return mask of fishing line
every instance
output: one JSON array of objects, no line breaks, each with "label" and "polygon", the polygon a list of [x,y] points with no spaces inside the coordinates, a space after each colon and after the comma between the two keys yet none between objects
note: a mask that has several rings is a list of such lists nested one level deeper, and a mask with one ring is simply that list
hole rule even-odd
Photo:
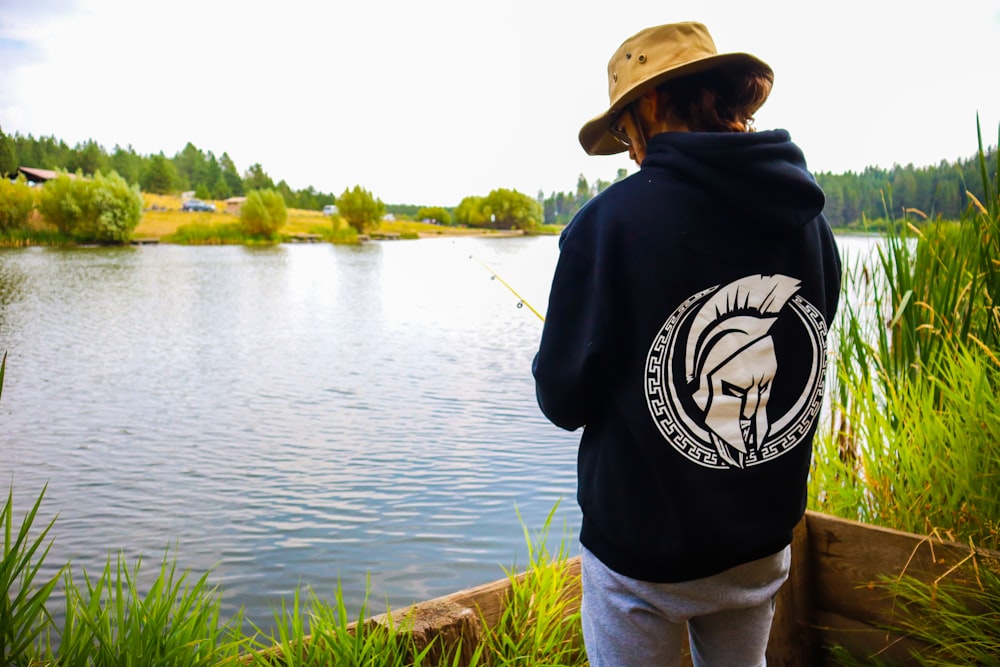
[{"label": "fishing line", "polygon": [[488,265],[473,255],[469,255],[469,259],[473,259],[486,269],[491,275],[491,279],[497,280],[513,294],[518,300],[517,308],[526,307],[542,321],[545,321],[544,316],[527,302],[517,291],[502,278]]}]

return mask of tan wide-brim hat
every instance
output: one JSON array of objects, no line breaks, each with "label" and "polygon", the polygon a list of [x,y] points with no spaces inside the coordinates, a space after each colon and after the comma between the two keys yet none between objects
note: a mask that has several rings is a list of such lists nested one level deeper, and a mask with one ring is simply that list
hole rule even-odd
[{"label": "tan wide-brim hat", "polygon": [[620,111],[647,91],[669,80],[711,70],[728,68],[739,71],[760,70],[773,74],[769,65],[752,55],[745,53],[718,53],[713,40],[705,26],[696,22],[684,22],[647,28],[626,40],[613,55],[608,65],[609,109],[585,124],[580,131],[579,140],[585,151],[592,155],[609,155],[625,151],[626,147],[616,140],[610,131],[611,122]]}]

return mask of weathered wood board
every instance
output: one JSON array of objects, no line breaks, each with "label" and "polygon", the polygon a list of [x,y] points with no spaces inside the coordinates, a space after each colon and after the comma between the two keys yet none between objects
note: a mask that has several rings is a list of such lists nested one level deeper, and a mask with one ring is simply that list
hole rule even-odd
[{"label": "weathered wood board", "polygon": [[[899,609],[876,584],[884,577],[897,577],[904,573],[930,583],[946,575],[950,581],[973,587],[977,586],[971,546],[850,521],[808,511],[793,535],[791,576],[776,598],[775,617],[768,649],[769,667],[807,667],[830,664],[828,647],[837,644],[861,662],[875,656],[895,664],[906,664],[911,653],[922,645],[911,639],[890,634],[878,627],[892,622]],[[413,605],[393,613],[394,619],[408,618],[419,646],[425,646],[439,636],[444,647],[454,647],[461,641],[463,659],[467,661],[480,641],[484,627],[492,627],[499,621],[512,581],[506,578]],[[576,602],[569,611],[578,610],[580,560],[577,556],[566,561],[574,584],[563,594]],[[1000,552],[978,550],[976,558],[1000,560]],[[386,623],[384,615],[367,620],[371,623]],[[692,665],[687,650],[682,660],[683,667]]]}]

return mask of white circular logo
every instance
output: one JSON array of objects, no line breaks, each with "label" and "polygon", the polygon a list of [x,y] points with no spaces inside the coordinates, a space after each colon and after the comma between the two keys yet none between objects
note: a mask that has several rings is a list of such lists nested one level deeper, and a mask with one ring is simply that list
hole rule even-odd
[{"label": "white circular logo", "polygon": [[748,468],[775,458],[791,450],[809,434],[820,411],[826,365],[825,347],[826,325],[820,312],[797,293],[800,281],[783,275],[753,275],[699,292],[683,302],[668,318],[651,344],[646,363],[645,392],[650,413],[664,439],[690,461],[709,468]]}]

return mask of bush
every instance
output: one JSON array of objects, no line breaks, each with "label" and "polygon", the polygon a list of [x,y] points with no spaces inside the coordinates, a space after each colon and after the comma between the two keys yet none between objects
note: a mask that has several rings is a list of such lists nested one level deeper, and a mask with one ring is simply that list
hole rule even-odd
[{"label": "bush", "polygon": [[416,214],[417,221],[432,220],[442,225],[450,225],[452,222],[452,218],[449,212],[444,207],[423,207],[418,210]]},{"label": "bush", "polygon": [[122,243],[129,240],[133,231],[140,221],[142,212],[142,197],[138,187],[131,186],[117,173],[113,172],[108,176],[98,173],[90,181],[77,174],[75,179],[64,173],[46,183],[39,194],[38,208],[45,219],[56,226],[60,232],[78,241]]},{"label": "bush", "polygon": [[250,190],[240,212],[240,220],[247,235],[258,237],[273,237],[280,228],[284,225],[287,218],[287,210],[283,197],[275,191],[270,189]]},{"label": "bush", "polygon": [[353,228],[359,233],[364,233],[366,229],[377,225],[385,211],[385,204],[370,192],[358,185],[351,189],[346,189],[337,199],[338,214]]},{"label": "bush", "polygon": [[89,198],[90,190],[87,182],[82,180],[82,175],[75,178],[66,173],[61,173],[58,177],[47,182],[39,192],[37,205],[39,211],[48,222],[56,226],[61,233],[67,236],[72,236],[73,232],[89,207]]},{"label": "bush", "polygon": [[12,182],[5,178],[0,178],[0,233],[25,227],[34,207],[34,193],[24,180],[23,176],[19,176],[16,182]]}]

